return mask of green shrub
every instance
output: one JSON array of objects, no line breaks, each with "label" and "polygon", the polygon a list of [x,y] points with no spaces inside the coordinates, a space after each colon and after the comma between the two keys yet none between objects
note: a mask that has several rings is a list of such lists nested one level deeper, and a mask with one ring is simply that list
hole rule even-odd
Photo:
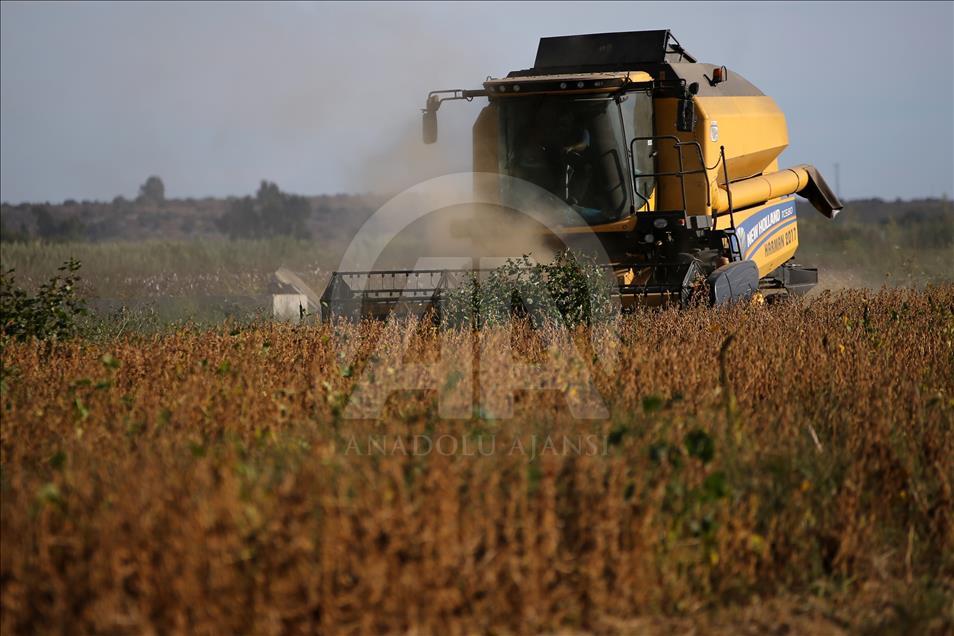
[{"label": "green shrub", "polygon": [[80,262],[71,258],[58,268],[58,273],[41,286],[33,296],[15,285],[14,270],[0,271],[0,332],[5,343],[8,339],[25,340],[33,337],[41,339],[63,339],[75,335],[78,329],[77,318],[87,311],[84,304],[77,294],[76,287],[79,277],[76,273],[80,268]]},{"label": "green shrub", "polygon": [[458,325],[476,320],[476,327],[500,324],[515,316],[526,316],[536,325],[550,323],[568,326],[587,325],[604,321],[615,315],[618,308],[613,302],[612,295],[616,288],[610,274],[593,259],[567,250],[559,254],[550,264],[533,263],[527,255],[520,259],[508,259],[505,264],[483,276],[473,275],[460,287],[449,292],[441,312],[446,323]]}]

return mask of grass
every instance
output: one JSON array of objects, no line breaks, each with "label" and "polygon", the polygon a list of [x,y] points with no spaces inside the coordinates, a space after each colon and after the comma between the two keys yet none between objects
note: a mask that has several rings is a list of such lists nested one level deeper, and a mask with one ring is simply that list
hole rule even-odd
[{"label": "grass", "polygon": [[954,282],[954,230],[954,208],[947,214],[934,217],[889,219],[881,222],[863,220],[864,209],[853,208],[844,212],[832,222],[805,206],[799,208],[799,248],[797,260],[820,268],[820,284],[823,288],[836,289],[851,287],[877,288],[883,285],[894,286],[922,287],[933,282]]},{"label": "grass", "polygon": [[[945,633],[954,628],[954,286],[943,285],[920,290],[847,291],[769,307],[641,311],[618,322],[620,364],[607,373],[582,328],[574,333],[583,356],[562,356],[537,379],[554,390],[516,392],[511,419],[492,417],[515,368],[504,353],[525,364],[547,360],[542,333],[519,324],[486,329],[478,373],[460,366],[474,345],[472,333],[398,323],[294,327],[263,322],[54,343],[10,343],[4,348],[0,456],[0,595],[2,632],[163,632],[524,633],[556,630],[634,633],[699,630],[725,633],[787,625],[802,632]],[[433,365],[433,391],[394,390],[377,419],[348,419],[348,400],[357,385],[379,397],[408,376],[412,363]],[[600,419],[573,418],[566,392],[588,373],[607,407]],[[459,420],[440,417],[441,401],[480,384],[485,398]],[[413,453],[414,442],[443,436],[443,451]],[[598,441],[593,452],[575,442],[588,434]]]},{"label": "grass", "polygon": [[[88,296],[135,304],[137,300],[163,301],[171,297],[197,300],[204,296],[252,296],[265,293],[273,271],[283,266],[293,270],[318,292],[341,260],[347,240],[329,231],[316,241],[285,238],[246,240],[145,241],[40,243],[3,242],[0,263],[4,269],[15,268],[21,285],[34,288],[52,276],[60,264],[73,257],[83,263],[84,291]],[[863,220],[864,205],[854,204],[834,221],[823,218],[807,205],[799,205],[800,262],[820,267],[821,288],[900,286],[921,286],[933,282],[954,282],[951,265],[954,256],[954,238],[951,231],[954,216],[947,214],[923,217],[912,216],[881,222]],[[410,242],[421,237],[403,237]]]},{"label": "grass", "polygon": [[307,282],[318,282],[319,271],[332,269],[340,256],[334,247],[323,242],[285,238],[257,240],[161,241],[91,243],[85,242],[50,243],[3,243],[2,264],[5,269],[14,268],[18,282],[27,287],[36,286],[48,279],[62,262],[74,257],[82,263],[87,296],[126,299],[238,294],[263,294],[273,272],[283,265],[300,273]]}]

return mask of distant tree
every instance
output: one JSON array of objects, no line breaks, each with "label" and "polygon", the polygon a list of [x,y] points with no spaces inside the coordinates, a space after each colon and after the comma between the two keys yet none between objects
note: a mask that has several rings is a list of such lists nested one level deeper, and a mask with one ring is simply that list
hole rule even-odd
[{"label": "distant tree", "polygon": [[8,227],[6,220],[0,217],[0,241],[5,242],[24,242],[30,240],[30,235],[25,223],[21,221],[18,229]]},{"label": "distant tree", "polygon": [[276,236],[305,236],[307,232],[306,222],[310,213],[310,205],[305,197],[282,192],[276,184],[266,181],[262,181],[256,196],[230,200],[226,211],[216,222],[217,227],[232,238],[252,238]]},{"label": "distant tree", "polygon": [[46,205],[34,205],[31,210],[35,218],[39,237],[49,241],[57,242],[83,239],[86,233],[86,227],[82,220],[76,216],[71,216],[61,219],[55,218]]},{"label": "distant tree", "polygon": [[48,238],[54,236],[58,231],[58,225],[47,207],[42,205],[37,205],[32,207],[31,211],[35,219],[38,233],[41,238]]},{"label": "distant tree", "polygon": [[146,203],[150,203],[158,205],[164,203],[165,199],[165,190],[164,185],[160,177],[156,176],[150,176],[145,183],[140,186],[137,202]]},{"label": "distant tree", "polygon": [[107,216],[115,218],[128,214],[133,204],[127,199],[121,195],[114,198],[111,203],[108,211]]}]

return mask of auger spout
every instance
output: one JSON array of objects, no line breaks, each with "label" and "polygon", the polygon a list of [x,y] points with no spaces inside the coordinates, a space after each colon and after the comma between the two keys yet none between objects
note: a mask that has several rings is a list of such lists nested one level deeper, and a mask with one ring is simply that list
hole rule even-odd
[{"label": "auger spout", "polygon": [[733,209],[740,209],[763,203],[781,197],[798,194],[808,199],[818,211],[829,218],[833,218],[844,206],[830,189],[816,168],[810,165],[804,164],[772,173],[760,175],[728,184],[720,184],[713,202],[713,212],[724,212],[730,210],[729,192],[731,192],[731,201]]}]

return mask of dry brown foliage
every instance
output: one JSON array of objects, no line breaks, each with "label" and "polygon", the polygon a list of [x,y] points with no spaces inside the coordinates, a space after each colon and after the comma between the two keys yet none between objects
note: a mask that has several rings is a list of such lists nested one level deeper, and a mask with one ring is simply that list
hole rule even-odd
[{"label": "dry brown foliage", "polygon": [[[441,419],[436,391],[396,393],[380,420],[348,420],[343,409],[376,344],[385,359],[406,333],[412,360],[437,361],[441,332],[426,326],[367,324],[343,328],[362,353],[355,365],[343,365],[339,344],[328,326],[296,327],[271,324],[94,341],[7,344],[3,354],[0,590],[3,632],[189,633],[525,633],[549,630],[624,631],[627,622],[749,604],[785,593],[862,604],[872,584],[893,591],[866,612],[832,615],[844,627],[951,629],[954,564],[954,286],[918,291],[848,292],[770,307],[644,311],[620,320],[622,361],[611,375],[585,359],[610,415],[602,420],[574,420],[559,390],[518,393],[512,419]],[[512,444],[546,436],[598,435],[600,453],[514,453]],[[445,435],[496,444],[488,456],[410,452],[414,435]],[[543,359],[538,334],[518,325],[509,338],[524,359]],[[443,357],[435,367],[454,385],[468,379]],[[554,366],[553,387],[565,386],[573,365]],[[502,379],[511,372],[502,362],[486,377]],[[384,443],[385,453],[368,447],[369,435]]]}]

